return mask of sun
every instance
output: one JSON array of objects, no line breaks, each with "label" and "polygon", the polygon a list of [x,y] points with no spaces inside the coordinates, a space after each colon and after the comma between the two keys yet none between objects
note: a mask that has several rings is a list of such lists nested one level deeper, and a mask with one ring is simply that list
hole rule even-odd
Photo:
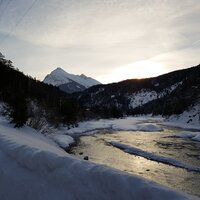
[{"label": "sun", "polygon": [[136,78],[140,79],[143,78],[147,78],[157,76],[166,73],[166,68],[160,63],[148,60],[144,60],[146,61],[141,61],[133,63],[129,65],[123,66],[119,68],[116,69],[111,76],[111,79],[114,81],[118,81],[123,80]]}]

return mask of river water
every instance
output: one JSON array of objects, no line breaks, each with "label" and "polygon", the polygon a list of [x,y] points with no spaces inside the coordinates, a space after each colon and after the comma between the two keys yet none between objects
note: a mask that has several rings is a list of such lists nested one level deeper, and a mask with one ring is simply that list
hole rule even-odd
[{"label": "river water", "polygon": [[112,141],[119,142],[149,152],[166,157],[175,159],[184,163],[194,166],[200,167],[200,142],[196,142],[189,139],[176,138],[172,136],[181,130],[167,128],[162,132],[150,132],[116,131],[103,131],[100,133],[90,136],[81,136],[76,146],[71,149],[71,153],[82,159],[86,156],[88,156],[90,161],[112,167],[132,174],[141,176],[152,181],[156,182],[179,191],[198,196],[200,197],[200,173],[189,171],[169,165],[146,159],[146,158],[129,154],[117,148],[110,145],[109,142]]}]

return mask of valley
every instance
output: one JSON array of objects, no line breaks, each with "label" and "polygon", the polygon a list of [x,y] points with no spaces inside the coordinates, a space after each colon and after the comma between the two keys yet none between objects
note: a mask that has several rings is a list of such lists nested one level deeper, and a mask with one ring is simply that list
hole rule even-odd
[{"label": "valley", "polygon": [[[173,200],[199,199],[200,195],[199,191],[200,167],[199,159],[200,147],[200,83],[199,79],[200,65],[194,67],[173,72],[152,78],[126,80],[118,83],[100,84],[95,80],[82,75],[78,76],[65,72],[59,67],[52,73],[42,82],[25,75],[14,67],[11,62],[7,60],[2,56],[0,61],[0,160],[3,164],[0,173],[0,185],[4,188],[0,192],[0,196],[20,200],[22,196],[29,200],[38,199],[40,195],[45,199],[81,199],[93,200],[106,199],[132,199],[136,196],[138,200],[143,200],[151,197],[156,200],[175,199]],[[13,185],[11,194],[10,187],[11,181]],[[48,80],[52,79],[47,85]]]},{"label": "valley", "polygon": [[200,0],[39,0],[0,0],[0,200],[200,200],[200,40]]}]

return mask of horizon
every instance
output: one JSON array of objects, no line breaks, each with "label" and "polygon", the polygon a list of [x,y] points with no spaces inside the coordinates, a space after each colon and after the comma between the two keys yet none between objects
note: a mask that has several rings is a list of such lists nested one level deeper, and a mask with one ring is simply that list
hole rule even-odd
[{"label": "horizon", "polygon": [[[38,79],[30,74],[28,74],[24,71],[21,71],[21,70],[17,68],[19,71],[23,73],[27,76],[29,76],[33,78],[36,78],[36,80],[43,82],[46,77],[47,76],[51,74],[51,72],[52,72],[58,69],[64,70],[66,73],[79,76],[84,75],[88,77],[89,78],[90,78],[94,79],[98,81],[102,84],[105,85],[109,84],[116,83],[128,80],[140,80],[144,79],[155,78],[159,76],[165,75],[169,73],[174,73],[172,72],[180,71],[185,69],[186,70],[194,67],[198,67],[200,64],[200,63],[198,64],[193,66],[189,66],[185,68],[175,69],[171,71],[169,71],[165,73],[160,74],[155,76],[151,76],[142,78],[133,78],[123,79],[119,81],[115,81],[106,83],[102,83],[102,82],[94,78],[89,76],[86,74],[82,73],[76,74],[72,72],[68,72],[66,71],[61,67],[57,67],[47,74],[45,76],[42,80]],[[16,69],[16,66],[13,67]]]},{"label": "horizon", "polygon": [[[139,80],[151,78],[155,78],[159,76],[165,75],[166,74],[171,73],[182,70],[187,69],[194,67],[196,67],[200,65],[200,63],[198,64],[193,66],[189,66],[185,68],[176,69],[165,73],[154,76],[147,77],[141,78],[133,78],[123,79],[119,81],[116,82],[116,81],[113,82],[103,83],[100,81],[96,79],[95,80],[99,81],[100,83],[104,85],[109,84],[116,83],[128,80]],[[87,74],[82,73],[80,74],[73,74],[73,72],[69,72],[65,71],[62,67],[56,67],[56,68],[47,74],[44,78],[48,75],[50,75],[50,73],[58,69],[62,69],[63,70],[69,74],[71,74],[79,76],[83,75],[87,76],[88,78],[93,78],[93,79],[95,78],[88,76],[87,75]],[[43,79],[44,80],[39,80],[41,81],[45,80]]]},{"label": "horizon", "polygon": [[200,4],[197,4],[195,0],[172,1],[168,0],[164,1],[156,0],[151,1],[139,0],[110,0],[106,1],[94,0],[78,1],[66,0],[45,0],[41,2],[37,0],[20,0],[12,1],[2,0],[0,3],[0,52],[8,59],[12,60],[15,67],[24,72],[42,81],[44,77],[56,68],[60,67],[69,73],[76,74],[84,74],[97,80],[104,84],[108,83],[117,82],[129,79],[137,79],[154,77],[177,70],[199,65],[200,43],[200,32],[198,19],[200,18]]}]

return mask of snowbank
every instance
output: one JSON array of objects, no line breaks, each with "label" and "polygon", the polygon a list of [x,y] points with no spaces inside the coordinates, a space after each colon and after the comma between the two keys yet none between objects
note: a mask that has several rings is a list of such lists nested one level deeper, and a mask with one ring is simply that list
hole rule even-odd
[{"label": "snowbank", "polygon": [[153,124],[142,124],[137,126],[138,131],[142,131],[151,132],[163,131],[163,127],[162,129],[160,126]]},{"label": "snowbank", "polygon": [[108,120],[103,119],[92,121],[80,122],[77,127],[69,129],[62,127],[58,132],[57,130],[57,134],[67,134],[72,136],[79,135],[91,135],[96,133],[100,130],[106,130],[125,131],[150,131],[148,132],[156,131],[160,131],[164,130],[158,125],[155,125],[155,122],[159,123],[163,122],[164,119],[160,117],[152,117],[146,116],[144,117],[130,117],[119,119],[106,119]]},{"label": "snowbank", "polygon": [[183,112],[182,114],[178,115],[173,115],[168,118],[163,124],[166,125],[170,126],[179,127],[185,129],[189,129],[200,130],[200,104],[198,104],[194,106],[189,108],[188,110]]},{"label": "snowbank", "polygon": [[200,143],[200,134],[196,135],[196,136],[192,138],[192,140],[199,141]]},{"label": "snowbank", "polygon": [[188,171],[199,172],[200,174],[200,168],[198,167],[192,166],[184,163],[175,159],[167,157],[156,155],[156,154],[141,150],[141,149],[127,145],[122,143],[112,141],[108,143],[112,144],[111,145],[122,150],[127,153],[143,157],[147,159],[155,161],[166,164],[181,168],[186,169]]},{"label": "snowbank", "polygon": [[55,135],[51,135],[50,138],[51,138],[61,147],[65,149],[69,148],[71,145],[75,143],[75,141],[71,136],[67,135],[59,135],[53,134]]},{"label": "snowbank", "polygon": [[54,199],[65,200],[67,199],[72,200],[122,200],[122,199],[131,200],[135,199],[140,200],[150,199],[159,200],[176,200],[197,199],[197,198],[178,193],[169,189],[136,176],[132,176],[128,174],[106,167],[95,164],[75,158],[66,153],[61,149],[52,141],[44,137],[32,129],[26,127],[22,129],[15,129],[10,125],[4,119],[0,118],[0,160],[1,164],[0,173],[0,200],[8,200],[12,199],[19,200],[23,199],[30,200],[41,199],[56,200]]},{"label": "snowbank", "polygon": [[175,137],[184,138],[188,138],[193,140],[198,141],[200,142],[200,132],[192,132],[186,131],[188,132],[183,131],[185,132],[181,132],[173,136]]}]

